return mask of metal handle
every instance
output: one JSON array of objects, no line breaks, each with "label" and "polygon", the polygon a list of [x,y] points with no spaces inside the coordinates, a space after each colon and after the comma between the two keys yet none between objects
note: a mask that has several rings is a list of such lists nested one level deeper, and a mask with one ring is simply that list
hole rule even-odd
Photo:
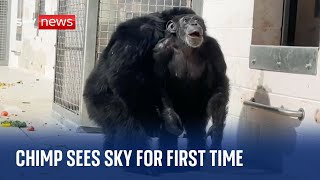
[{"label": "metal handle", "polygon": [[305,116],[305,114],[304,109],[301,108],[297,111],[289,110],[282,107],[279,108],[266,105],[250,101],[245,101],[244,104],[245,105],[254,107],[270,111],[274,113],[291,117],[295,117],[299,119],[299,120],[303,120]]}]

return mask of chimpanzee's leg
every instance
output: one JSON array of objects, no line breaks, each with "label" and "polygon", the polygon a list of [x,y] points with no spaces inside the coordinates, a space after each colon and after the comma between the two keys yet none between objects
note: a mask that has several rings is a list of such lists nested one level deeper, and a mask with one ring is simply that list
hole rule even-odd
[{"label": "chimpanzee's leg", "polygon": [[188,149],[191,150],[205,150],[206,146],[206,127],[207,121],[204,115],[202,116],[190,117],[186,120],[185,125],[188,141]]}]

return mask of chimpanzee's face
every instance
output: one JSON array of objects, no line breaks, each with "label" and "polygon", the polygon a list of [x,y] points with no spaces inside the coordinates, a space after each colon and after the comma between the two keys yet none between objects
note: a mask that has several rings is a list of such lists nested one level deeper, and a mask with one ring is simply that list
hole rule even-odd
[{"label": "chimpanzee's face", "polygon": [[178,38],[182,40],[184,42],[189,46],[193,48],[197,48],[201,46],[203,42],[204,36],[206,29],[204,22],[202,18],[196,15],[192,14],[188,15],[185,15],[178,18],[175,18],[171,21],[169,23],[167,27],[168,30],[173,33],[176,33]]}]

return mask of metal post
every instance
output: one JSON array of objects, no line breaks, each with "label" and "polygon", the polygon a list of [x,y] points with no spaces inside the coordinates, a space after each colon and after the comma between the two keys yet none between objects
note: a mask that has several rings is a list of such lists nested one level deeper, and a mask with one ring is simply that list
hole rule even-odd
[{"label": "metal post", "polygon": [[[95,65],[96,51],[96,38],[97,34],[98,16],[99,4],[99,0],[87,0],[86,13],[86,24],[85,28],[84,45],[84,59],[83,66],[82,87],[81,96],[82,96],[84,89],[85,83]],[[81,98],[80,108],[80,112],[81,124],[84,125],[92,125],[92,124],[89,120],[85,104],[83,98]]]}]

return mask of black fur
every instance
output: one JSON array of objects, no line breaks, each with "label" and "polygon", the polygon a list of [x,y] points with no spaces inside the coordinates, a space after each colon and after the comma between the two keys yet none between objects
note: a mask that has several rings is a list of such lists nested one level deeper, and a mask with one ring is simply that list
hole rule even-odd
[{"label": "black fur", "polygon": [[102,127],[106,136],[105,146],[109,149],[144,149],[149,147],[148,144],[149,137],[156,135],[160,128],[161,120],[159,117],[159,108],[161,108],[161,95],[156,83],[153,69],[154,65],[153,53],[153,49],[159,40],[164,37],[167,22],[177,15],[184,14],[194,14],[193,10],[186,8],[175,8],[161,13],[155,13],[142,17],[135,18],[127,21],[119,25],[113,34],[109,43],[103,52],[97,65],[86,82],[84,93],[84,99],[87,106],[89,117]]},{"label": "black fur", "polygon": [[[164,121],[168,123],[167,128],[162,129],[160,141],[160,146],[165,149],[171,149],[176,148],[177,138],[170,130],[175,129],[179,129],[179,121],[181,120],[187,134],[189,149],[204,149],[206,144],[205,142],[207,135],[205,130],[209,119],[212,118],[212,125],[208,133],[212,139],[212,148],[221,148],[221,144],[227,111],[227,105],[229,97],[229,81],[226,75],[226,65],[223,54],[217,41],[205,34],[206,27],[201,17],[190,15],[190,23],[187,23],[186,16],[179,17],[178,15],[173,21],[177,28],[175,33],[168,32],[167,36],[158,43],[154,50],[154,57],[156,61],[154,68],[156,74],[163,89],[162,95],[166,111],[170,111],[170,114],[164,114]],[[200,47],[193,48],[189,46],[185,39],[188,35],[186,32],[186,26],[195,27],[195,21],[193,21],[195,17],[199,19],[196,24],[197,28],[204,30],[203,41]],[[178,124],[177,128],[174,127]]]}]

